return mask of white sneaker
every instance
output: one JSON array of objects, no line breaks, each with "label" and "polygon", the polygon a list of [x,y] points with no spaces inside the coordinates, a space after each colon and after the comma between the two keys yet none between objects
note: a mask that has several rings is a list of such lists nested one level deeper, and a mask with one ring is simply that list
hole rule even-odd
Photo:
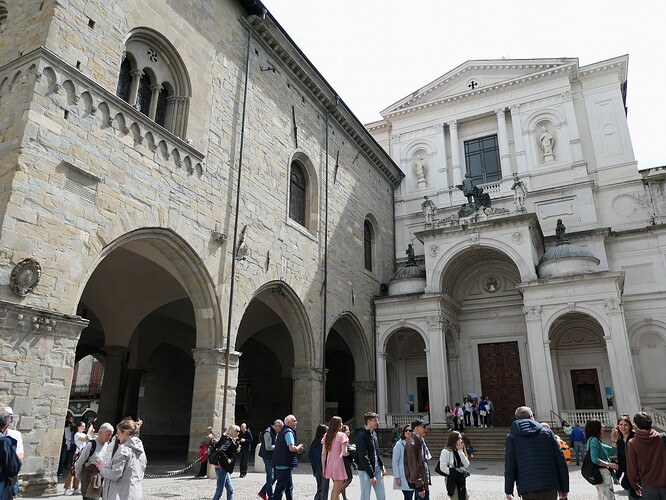
[{"label": "white sneaker", "polygon": [[73,495],[74,491],[73,489],[70,489],[66,490],[64,494],[67,496],[69,496]]},{"label": "white sneaker", "polygon": [[80,495],[82,494],[80,489],[75,489],[73,493],[75,495]]}]

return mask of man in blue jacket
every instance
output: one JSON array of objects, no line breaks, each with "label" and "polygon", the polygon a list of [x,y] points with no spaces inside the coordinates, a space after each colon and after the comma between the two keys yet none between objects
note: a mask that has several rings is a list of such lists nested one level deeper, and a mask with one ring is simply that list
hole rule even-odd
[{"label": "man in blue jacket", "polygon": [[569,479],[567,467],[562,451],[551,430],[543,428],[535,419],[530,407],[522,406],[515,410],[515,420],[512,424],[505,445],[505,488],[506,500],[512,500],[515,483],[519,494],[523,500],[556,500],[558,496],[562,500],[566,500],[569,489]]}]

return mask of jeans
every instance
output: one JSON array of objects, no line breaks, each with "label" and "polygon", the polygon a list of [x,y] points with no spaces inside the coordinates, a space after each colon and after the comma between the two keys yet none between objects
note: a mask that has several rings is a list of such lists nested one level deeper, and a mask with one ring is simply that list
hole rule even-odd
[{"label": "jeans", "polygon": [[231,484],[230,474],[221,467],[216,467],[215,470],[217,478],[216,490],[212,500],[221,500],[222,492],[225,487],[227,491],[227,500],[233,500],[234,496],[234,491],[232,483]]},{"label": "jeans", "polygon": [[558,492],[555,490],[539,490],[537,491],[523,492],[522,497],[523,500],[557,500],[558,496]]},{"label": "jeans", "polygon": [[404,500],[413,500],[414,494],[415,493],[414,490],[402,490]]},{"label": "jeans", "polygon": [[273,491],[272,486],[274,481],[273,477],[274,471],[271,460],[263,458],[265,469],[266,480],[260,491],[266,493],[269,500],[272,500],[273,496]]},{"label": "jeans", "polygon": [[317,483],[317,492],[315,493],[314,500],[328,500],[328,493],[329,489],[330,481],[324,477],[322,473],[318,473],[320,474],[315,474],[315,478]]},{"label": "jeans", "polygon": [[[370,476],[364,471],[359,470],[358,475],[361,489],[360,500],[370,500],[371,490]],[[377,480],[374,486],[375,494],[378,500],[385,500],[386,496],[385,494],[384,485],[381,467],[377,466],[374,471],[374,475]]]},{"label": "jeans", "polygon": [[645,500],[666,500],[666,487],[654,487],[642,486],[642,492],[643,496],[641,497]]},{"label": "jeans", "polygon": [[574,441],[574,448],[576,463],[576,465],[579,465],[581,460],[583,460],[583,459],[585,455],[585,443],[580,441]]},{"label": "jeans", "polygon": [[286,500],[293,500],[293,485],[292,470],[291,468],[281,469],[275,468],[275,475],[277,479],[276,486],[273,495],[273,500],[281,500],[283,493],[285,496]]}]

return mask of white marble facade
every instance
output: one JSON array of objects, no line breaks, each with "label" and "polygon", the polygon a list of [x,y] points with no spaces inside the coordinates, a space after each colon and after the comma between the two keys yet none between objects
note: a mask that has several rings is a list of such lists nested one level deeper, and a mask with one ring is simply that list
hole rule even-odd
[{"label": "white marble facade", "polygon": [[[413,397],[418,411],[428,397],[432,423],[444,423],[443,407],[462,400],[463,394],[489,392],[497,405],[505,395],[492,384],[516,385],[513,396],[506,396],[507,407],[521,399],[534,408],[538,417],[547,418],[551,410],[567,415],[580,410],[600,409],[611,420],[617,413],[631,413],[644,406],[666,408],[666,387],[658,382],[666,377],[666,278],[663,256],[666,250],[664,173],[659,167],[639,172],[632,148],[625,112],[628,55],[581,67],[577,59],[490,60],[468,61],[382,111],[383,120],[366,126],[407,175],[396,193],[396,260],[401,264],[408,243],[412,244],[428,279],[423,294],[395,295],[377,300],[378,351],[378,393],[380,414],[403,412],[405,399]],[[539,261],[554,244],[557,219],[566,226],[566,235],[572,246],[595,257],[591,270],[579,271],[560,260],[561,275],[545,278],[539,272]],[[489,138],[488,160],[481,167],[487,182],[475,182],[491,195],[492,208],[460,219],[457,211],[467,200],[459,188],[466,173],[478,173],[473,150],[482,138]],[[425,195],[435,203],[437,212],[427,224],[421,206]],[[517,175],[527,191],[523,200],[513,199]],[[487,349],[511,349],[507,356],[487,354]],[[427,391],[417,388],[419,378],[427,376]],[[493,368],[494,361],[514,364]]]}]

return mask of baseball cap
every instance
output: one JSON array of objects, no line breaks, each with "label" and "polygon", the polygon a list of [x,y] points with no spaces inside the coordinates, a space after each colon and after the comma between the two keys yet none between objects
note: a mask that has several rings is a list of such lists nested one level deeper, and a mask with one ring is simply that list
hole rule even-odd
[{"label": "baseball cap", "polygon": [[13,411],[11,407],[5,407],[4,409],[9,415],[13,415]]},{"label": "baseball cap", "polygon": [[416,419],[412,421],[411,425],[412,429],[418,426],[421,426],[426,427],[430,424],[421,419]]}]

